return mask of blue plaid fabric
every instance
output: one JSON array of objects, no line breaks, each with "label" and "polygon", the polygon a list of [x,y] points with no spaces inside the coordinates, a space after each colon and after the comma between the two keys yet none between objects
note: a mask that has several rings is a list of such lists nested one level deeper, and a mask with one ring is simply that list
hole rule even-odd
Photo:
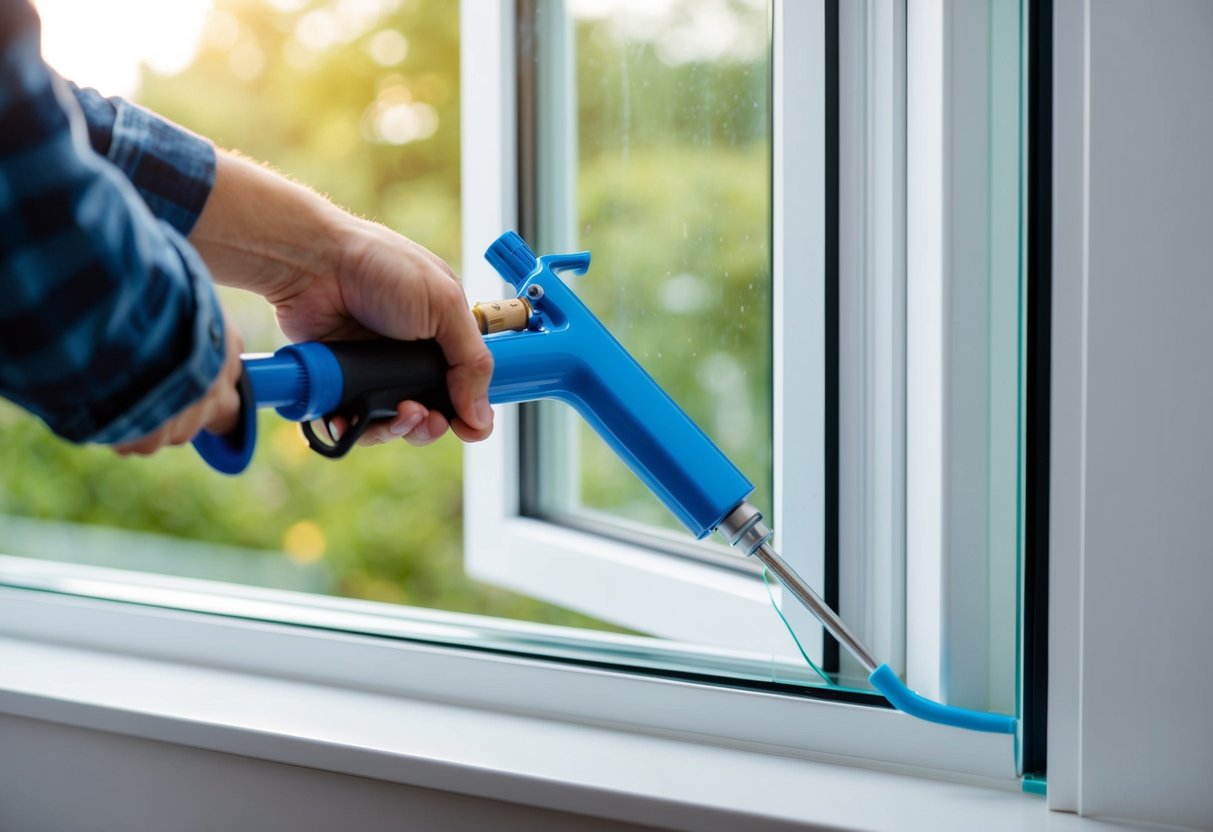
[{"label": "blue plaid fabric", "polygon": [[215,154],[209,143],[124,101],[69,87],[40,59],[40,22],[26,0],[0,0],[0,394],[41,417],[57,434],[76,442],[118,443],[145,435],[204,394],[223,363],[223,321],[208,270],[184,236],[193,226],[214,182]]}]

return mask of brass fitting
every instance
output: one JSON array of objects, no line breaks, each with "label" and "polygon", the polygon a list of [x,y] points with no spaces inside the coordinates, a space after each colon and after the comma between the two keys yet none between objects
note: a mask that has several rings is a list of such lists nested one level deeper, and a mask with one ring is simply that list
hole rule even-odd
[{"label": "brass fitting", "polygon": [[526,329],[533,310],[530,304],[523,298],[476,303],[472,308],[472,313],[482,334],[489,334],[504,331],[518,331]]}]

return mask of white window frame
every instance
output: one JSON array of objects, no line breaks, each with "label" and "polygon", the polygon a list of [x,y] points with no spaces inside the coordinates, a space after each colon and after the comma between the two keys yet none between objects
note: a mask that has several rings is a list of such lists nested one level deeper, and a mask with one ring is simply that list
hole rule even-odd
[{"label": "white window frame", "polygon": [[1213,624],[1207,589],[1213,582],[1209,537],[1209,496],[1213,491],[1213,450],[1206,417],[1213,399],[1208,370],[1213,340],[1206,318],[1213,301],[1208,274],[1209,193],[1213,175],[1206,156],[1213,118],[1207,84],[1213,62],[1206,44],[1211,9],[1205,4],[1113,4],[1060,0],[1054,4],[1052,71],[1052,286],[1049,556],[1048,801],[1052,809],[1176,828],[1207,828],[1212,817],[1213,723],[1208,711],[1208,692],[1213,685],[1208,643]]},{"label": "white window frame", "polygon": [[[376,603],[17,558],[0,559],[0,636],[29,643],[65,644],[90,651],[141,656],[161,662],[166,675],[181,667],[231,671],[254,677],[289,679],[412,699],[451,702],[486,712],[513,712],[627,732],[680,738],[707,746],[857,765],[1014,789],[1018,786],[1014,737],[965,731],[924,722],[894,711],[767,690],[755,690],[523,655],[527,638],[554,641],[574,635],[569,629],[428,610],[411,610]],[[491,223],[494,236],[514,204],[511,180],[498,174],[513,157],[512,129],[497,133],[504,140],[465,156],[464,183],[469,188],[467,237]],[[509,0],[475,5],[475,16],[499,37],[490,44],[473,36],[463,44],[465,80],[493,78],[500,95],[480,102],[500,124],[509,121],[509,83],[492,74],[512,42]],[[516,462],[506,449],[469,457],[468,482],[486,479],[505,484],[494,503],[468,506],[467,535],[486,546],[484,535],[504,527],[484,520],[488,509],[546,546],[544,524],[507,514]],[[515,651],[462,649],[455,634],[489,626],[520,636]],[[789,2],[776,5],[777,31],[821,28],[818,4]],[[789,53],[777,41],[777,79],[783,55],[805,63],[796,70],[814,78],[821,50]],[[668,610],[671,600],[660,593],[679,591],[677,577],[656,575],[648,592]],[[729,616],[714,608],[710,616],[702,616],[693,630],[696,642]],[[575,636],[611,646],[638,644],[632,637],[580,632]],[[489,276],[476,255],[466,260],[472,291]],[[138,734],[140,720],[117,720],[112,730]],[[778,166],[808,165],[807,158],[777,155]],[[611,556],[624,560],[644,555],[621,545]],[[805,189],[776,191],[782,201],[804,198]],[[500,433],[517,431],[507,410],[501,414]],[[464,122],[465,136],[484,123],[473,117]],[[776,95],[789,96],[789,88],[777,82]],[[760,607],[770,619],[769,602],[763,594]],[[594,584],[592,592],[607,593],[609,585]],[[68,706],[58,717],[68,722],[73,719]],[[646,598],[631,598],[636,607],[648,606]],[[731,576],[713,569],[720,581]],[[551,545],[553,556],[566,551]]]}]

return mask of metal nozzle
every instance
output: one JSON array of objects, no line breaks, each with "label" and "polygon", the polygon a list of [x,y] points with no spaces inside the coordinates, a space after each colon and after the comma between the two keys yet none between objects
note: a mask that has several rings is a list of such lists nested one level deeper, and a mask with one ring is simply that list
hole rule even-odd
[{"label": "metal nozzle", "polygon": [[505,331],[519,331],[527,328],[533,312],[531,305],[524,298],[512,298],[514,299],[478,303],[473,306],[472,313],[482,335]]},{"label": "metal nozzle", "polygon": [[747,502],[742,502],[720,522],[718,530],[730,544],[746,554],[756,556],[768,569],[844,648],[858,660],[869,675],[879,666],[865,645],[855,636],[841,619],[812,588],[768,543],[773,532],[762,520],[761,512]]},{"label": "metal nozzle", "polygon": [[743,501],[728,514],[720,523],[717,529],[731,546],[740,550],[747,556],[752,555],[758,547],[772,536],[773,532],[763,521],[763,514],[747,501]]}]

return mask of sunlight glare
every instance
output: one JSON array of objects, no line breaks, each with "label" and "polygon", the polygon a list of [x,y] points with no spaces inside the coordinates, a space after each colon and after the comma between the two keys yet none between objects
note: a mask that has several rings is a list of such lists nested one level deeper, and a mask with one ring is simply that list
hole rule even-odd
[{"label": "sunlight glare", "polygon": [[193,60],[212,5],[210,0],[34,0],[42,19],[42,49],[45,60],[61,74],[81,85],[95,87],[104,94],[130,96],[138,92],[140,64],[162,74],[173,74],[184,70]]},{"label": "sunlight glare", "polygon": [[570,15],[575,19],[603,21],[617,38],[623,41],[651,42],[656,46],[659,57],[668,64],[673,65],[699,61],[751,61],[767,49],[769,35],[763,14],[755,14],[765,7],[765,0],[743,0],[739,4],[722,0],[567,0]]}]

